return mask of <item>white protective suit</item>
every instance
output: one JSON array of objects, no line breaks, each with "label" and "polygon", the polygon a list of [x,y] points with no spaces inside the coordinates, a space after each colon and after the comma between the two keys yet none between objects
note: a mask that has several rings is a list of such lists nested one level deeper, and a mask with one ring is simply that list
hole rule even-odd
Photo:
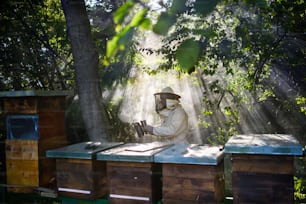
[{"label": "white protective suit", "polygon": [[187,143],[188,123],[188,117],[185,111],[179,103],[173,110],[166,109],[160,113],[165,115],[164,120],[161,125],[157,127],[153,127],[153,134],[159,137],[159,140],[166,142],[173,143]]},{"label": "white protective suit", "polygon": [[[156,127],[153,127],[153,134],[157,136],[159,141],[167,142],[172,143],[187,143],[188,123],[188,116],[185,111],[180,104],[178,99],[166,99],[166,108],[158,112],[158,114],[162,117],[163,121],[161,125]],[[175,95],[170,87],[167,87],[161,92],[172,93]],[[179,97],[181,96],[176,95]]]}]

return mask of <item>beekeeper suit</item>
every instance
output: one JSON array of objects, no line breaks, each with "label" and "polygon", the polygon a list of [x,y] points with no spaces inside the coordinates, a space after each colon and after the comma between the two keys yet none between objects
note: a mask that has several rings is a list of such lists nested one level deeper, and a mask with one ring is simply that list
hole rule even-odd
[{"label": "beekeeper suit", "polygon": [[166,87],[160,92],[154,94],[155,100],[155,107],[156,111],[163,120],[162,125],[155,127],[148,125],[145,126],[145,131],[158,137],[158,140],[165,142],[174,143],[187,143],[188,121],[188,117],[185,111],[182,107],[179,100],[180,96],[174,93],[171,87]]}]

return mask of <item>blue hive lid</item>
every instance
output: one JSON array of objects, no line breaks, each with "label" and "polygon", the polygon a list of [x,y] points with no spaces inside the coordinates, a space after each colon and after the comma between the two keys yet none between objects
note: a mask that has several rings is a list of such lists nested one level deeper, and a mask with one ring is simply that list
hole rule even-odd
[{"label": "blue hive lid", "polygon": [[124,144],[122,143],[113,142],[115,143],[108,143],[94,142],[88,141],[90,142],[84,142],[70,145],[55,149],[49,150],[46,151],[46,157],[53,158],[65,158],[86,159],[95,159],[97,153],[101,151],[106,150],[110,148],[118,146]]},{"label": "blue hive lid", "polygon": [[169,144],[165,144],[158,142],[153,142],[151,143],[128,143],[121,146],[104,151],[97,154],[97,160],[112,161],[116,161],[135,162],[153,162],[154,160],[154,155],[157,153],[170,146]]},{"label": "blue hive lid", "polygon": [[225,145],[225,153],[242,154],[257,154],[278,155],[302,155],[303,153],[302,147],[298,141],[291,135],[281,134],[250,134],[246,135],[238,135],[231,137]]},{"label": "blue hive lid", "polygon": [[201,145],[197,144],[177,144],[159,153],[154,156],[154,162],[165,163],[190,164],[207,165],[216,165],[221,161],[223,160],[224,156],[223,152],[223,148],[220,146]]}]

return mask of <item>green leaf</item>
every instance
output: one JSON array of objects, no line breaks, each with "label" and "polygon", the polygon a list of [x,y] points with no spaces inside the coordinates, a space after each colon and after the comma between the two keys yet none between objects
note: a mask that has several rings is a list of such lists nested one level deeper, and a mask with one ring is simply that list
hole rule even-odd
[{"label": "green leaf", "polygon": [[121,24],[126,16],[128,15],[131,9],[129,9],[135,5],[135,3],[131,1],[129,1],[127,2],[117,9],[114,15],[114,22],[117,24]]},{"label": "green leaf", "polygon": [[124,29],[110,40],[107,43],[106,53],[106,57],[110,58],[111,57],[115,55],[118,50],[122,50],[125,49],[126,45],[130,43],[133,36],[134,28],[130,26],[126,26]]},{"label": "green leaf", "polygon": [[263,8],[268,7],[268,3],[267,0],[256,0],[256,3],[258,6]]},{"label": "green leaf", "polygon": [[107,41],[106,51],[106,55],[108,58],[112,56],[116,53],[117,49],[117,45],[118,45],[119,38],[118,36],[114,36],[111,40]]},{"label": "green leaf", "polygon": [[175,56],[177,61],[182,69],[188,72],[190,72],[190,71],[196,63],[197,63],[200,51],[199,43],[196,41],[192,39],[187,39],[189,40],[184,41],[178,48]]},{"label": "green leaf", "polygon": [[167,34],[169,29],[175,22],[176,21],[176,17],[175,16],[165,12],[163,12],[159,17],[157,23],[154,25],[153,30],[156,34],[165,35]]},{"label": "green leaf", "polygon": [[140,10],[140,11],[136,13],[131,22],[130,25],[133,27],[139,26],[142,22],[143,21],[144,21],[147,14],[148,9],[147,11],[147,9],[144,9]]},{"label": "green leaf", "polygon": [[140,27],[147,30],[150,29],[151,23],[150,19],[146,18],[145,18],[140,25]]},{"label": "green leaf", "polygon": [[128,27],[128,26],[120,33],[120,37],[118,42],[118,46],[120,47],[117,47],[121,50],[125,49],[126,45],[128,45],[131,41],[133,36],[134,30],[134,28],[132,27]]},{"label": "green leaf", "polygon": [[194,3],[194,7],[196,12],[201,14],[203,15],[207,15],[213,11],[218,3],[219,3],[220,0],[198,0]]},{"label": "green leaf", "polygon": [[172,5],[170,8],[170,13],[175,14],[182,13],[187,10],[186,4],[186,0],[173,0]]}]

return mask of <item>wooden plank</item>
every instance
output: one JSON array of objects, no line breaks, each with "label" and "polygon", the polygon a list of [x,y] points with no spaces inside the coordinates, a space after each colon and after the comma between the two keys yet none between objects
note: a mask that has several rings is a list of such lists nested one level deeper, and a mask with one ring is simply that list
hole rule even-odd
[{"label": "wooden plank", "polygon": [[39,163],[39,173],[40,171],[39,178],[39,186],[44,187],[50,188],[56,190],[56,163],[55,159],[45,158],[40,158]]},{"label": "wooden plank", "polygon": [[35,186],[39,186],[39,174],[38,161],[36,160],[6,160],[6,165],[7,173],[6,171],[7,177],[7,184],[11,185],[15,185],[30,186],[30,187]]},{"label": "wooden plank", "polygon": [[92,188],[93,181],[91,176],[92,172],[92,161],[90,160],[80,160],[74,159],[76,160],[68,159],[57,159],[56,162],[57,172],[56,170],[58,187],[70,188],[77,189],[87,190],[91,190]]},{"label": "wooden plank", "polygon": [[6,140],[6,159],[9,160],[38,160],[38,144],[37,140]]},{"label": "wooden plank", "polygon": [[148,170],[145,168],[151,168],[153,164],[154,163],[148,162],[143,162],[145,163],[139,162],[127,162],[107,161],[107,166],[110,167],[120,167],[137,168],[142,168],[146,171]]},{"label": "wooden plank", "polygon": [[[59,191],[60,195],[69,196],[76,198],[86,198],[91,199],[104,196],[108,193],[108,188],[106,174],[106,164],[101,161],[97,161],[77,159],[56,159],[56,165],[57,171],[56,169],[57,181],[57,187],[60,188],[70,189],[75,191],[75,193],[63,191]],[[76,191],[85,191],[89,193],[79,193]]]},{"label": "wooden plank", "polygon": [[52,137],[56,135],[65,135],[65,112],[63,111],[61,112],[43,112],[39,114],[39,126],[40,138]]},{"label": "wooden plank", "polygon": [[222,161],[216,168],[215,186],[215,199],[216,203],[220,203],[224,201],[225,189],[225,183],[224,166],[224,161]]},{"label": "wooden plank", "polygon": [[202,190],[198,190],[182,189],[178,190],[172,189],[163,189],[163,199],[173,199],[185,201],[191,201],[205,202],[207,203],[212,202],[216,199],[215,198],[214,192]]},{"label": "wooden plank", "polygon": [[123,186],[130,187],[128,188],[132,191],[136,191],[140,190],[149,189],[147,193],[151,191],[151,176],[149,172],[147,173],[127,172],[125,173],[127,174],[121,174],[121,175],[114,173],[110,175],[108,173],[110,180],[109,178],[109,183],[113,190],[114,185],[115,186]]},{"label": "wooden plank", "polygon": [[254,172],[263,173],[284,174],[293,174],[294,171],[293,158],[292,156],[286,156],[264,155],[241,155],[237,154],[239,155],[232,155],[232,171],[235,172]]},{"label": "wooden plank", "polygon": [[37,109],[38,105],[37,98],[35,97],[20,97],[16,98],[5,98],[4,101],[4,114],[14,113],[23,114],[35,114],[39,111]]},{"label": "wooden plank", "polygon": [[152,163],[150,162],[129,162],[113,161],[107,161],[107,166],[110,166],[125,167],[138,168],[136,167],[146,168],[144,167],[150,168],[152,167]]},{"label": "wooden plank", "polygon": [[110,194],[123,195],[139,197],[146,197],[152,199],[152,188],[144,187],[145,188],[133,187],[132,185],[126,186],[112,186],[110,183]]},{"label": "wooden plank", "polygon": [[163,164],[163,199],[170,203],[175,203],[176,201],[179,203],[184,203],[185,200],[187,204],[188,203],[198,202],[207,203],[220,203],[224,198],[224,184],[223,165],[223,161],[217,166],[204,165],[174,164]]},{"label": "wooden plank", "polygon": [[31,186],[30,188],[28,187],[22,186],[24,187],[8,187],[7,190],[8,192],[13,193],[33,193],[33,189]]},{"label": "wooden plank", "polygon": [[282,203],[287,204],[294,203],[294,185],[293,176],[288,174],[282,174],[260,173],[251,173],[233,172],[232,176],[233,190],[234,203],[267,203]]},{"label": "wooden plank", "polygon": [[38,108],[40,113],[43,112],[48,112],[52,111],[53,112],[64,111],[66,106],[66,103],[65,96],[46,96],[44,97],[40,97],[39,99]]},{"label": "wooden plank", "polygon": [[113,198],[109,198],[108,200],[110,204],[143,204],[156,203],[158,202],[148,201],[139,200],[127,199],[121,199]]},{"label": "wooden plank", "polygon": [[178,190],[178,191],[183,189],[198,190],[204,190],[214,192],[215,188],[214,178],[212,177],[208,179],[194,178],[182,178],[174,177],[166,176],[168,177],[163,177],[163,189],[174,189]]},{"label": "wooden plank", "polygon": [[216,176],[216,166],[208,165],[204,165],[176,164],[163,164],[163,176],[171,176],[187,178],[196,178],[209,179]]},{"label": "wooden plank", "polygon": [[161,164],[151,163],[125,162],[107,162],[107,174],[109,185],[110,191],[110,195],[119,196],[119,198],[114,197],[110,196],[110,203],[154,203],[161,199],[162,192],[161,173]]},{"label": "wooden plank", "polygon": [[138,196],[146,196],[151,194],[152,190],[151,191],[152,181],[151,183],[152,178],[152,174],[151,165],[141,163],[137,163],[123,162],[117,162],[121,165],[115,167],[114,162],[112,166],[107,165],[107,171],[108,179],[110,187],[110,192],[116,194],[124,194]]},{"label": "wooden plank", "polygon": [[214,202],[198,201],[189,201],[185,200],[171,199],[162,199],[162,203],[165,204],[203,204],[212,203],[216,203]]},{"label": "wooden plank", "polygon": [[43,159],[46,155],[46,151],[52,149],[58,148],[67,145],[66,135],[55,135],[52,137],[50,137],[42,139],[38,141],[38,153],[40,158],[43,157]]},{"label": "wooden plank", "polygon": [[93,194],[93,198],[97,198],[102,197],[108,194],[109,192],[109,185],[107,180],[106,163],[105,161],[100,161],[94,160],[93,163],[93,173],[94,187],[93,185],[94,190]]}]

